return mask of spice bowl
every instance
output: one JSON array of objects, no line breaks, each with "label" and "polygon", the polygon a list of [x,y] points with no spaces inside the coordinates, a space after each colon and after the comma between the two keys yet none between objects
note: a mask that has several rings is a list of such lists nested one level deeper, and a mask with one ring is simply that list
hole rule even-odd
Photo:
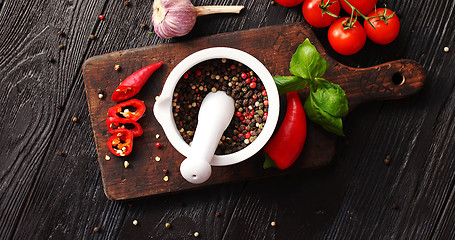
[{"label": "spice bowl", "polygon": [[250,69],[259,78],[266,90],[268,103],[268,115],[261,131],[254,140],[241,150],[226,154],[215,154],[209,162],[210,166],[225,166],[235,164],[245,160],[257,153],[268,141],[272,135],[276,126],[279,115],[280,104],[278,91],[272,76],[264,65],[257,59],[251,55],[243,51],[237,49],[226,47],[214,47],[201,50],[190,55],[181,61],[171,72],[166,80],[161,93],[154,106],[154,114],[157,120],[162,127],[167,137],[174,148],[183,155],[188,158],[191,154],[191,146],[185,141],[180,133],[174,120],[173,107],[173,102],[174,92],[180,80],[190,69],[199,64],[206,61],[216,59],[228,59],[242,64]]}]

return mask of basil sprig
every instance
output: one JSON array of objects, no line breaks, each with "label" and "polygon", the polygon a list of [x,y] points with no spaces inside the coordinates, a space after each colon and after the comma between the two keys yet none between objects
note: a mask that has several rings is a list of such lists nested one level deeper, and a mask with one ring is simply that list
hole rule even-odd
[{"label": "basil sprig", "polygon": [[344,90],[337,84],[331,83],[322,77],[329,65],[307,38],[297,49],[292,58],[290,64],[290,71],[293,76],[273,76],[280,94],[286,93],[303,89],[304,87],[309,86],[310,93],[304,104],[304,108],[307,115],[310,120],[322,126],[327,131],[340,135],[344,135],[343,130],[342,117],[346,116],[348,112],[348,102]]}]

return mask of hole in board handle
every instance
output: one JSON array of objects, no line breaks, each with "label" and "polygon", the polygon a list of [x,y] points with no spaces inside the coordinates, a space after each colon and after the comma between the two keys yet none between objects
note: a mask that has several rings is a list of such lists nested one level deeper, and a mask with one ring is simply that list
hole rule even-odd
[{"label": "hole in board handle", "polygon": [[197,175],[193,174],[192,177],[194,179],[198,178],[197,177]]},{"label": "hole in board handle", "polygon": [[404,75],[402,73],[398,72],[396,72],[392,77],[392,81],[396,86],[400,86],[404,84],[406,80]]}]

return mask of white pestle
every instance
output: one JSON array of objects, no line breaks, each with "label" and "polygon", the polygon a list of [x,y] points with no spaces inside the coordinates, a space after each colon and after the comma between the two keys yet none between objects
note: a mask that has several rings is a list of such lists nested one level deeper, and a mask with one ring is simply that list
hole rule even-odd
[{"label": "white pestle", "polygon": [[210,164],[218,145],[223,133],[228,126],[233,116],[235,110],[234,103],[234,99],[226,94],[224,91],[219,91],[215,93],[211,92],[203,99],[198,116],[198,122],[193,140],[191,146],[191,151],[189,155],[181,164],[180,171],[183,177],[189,182],[196,184],[202,183],[209,179],[211,172],[211,166]]}]

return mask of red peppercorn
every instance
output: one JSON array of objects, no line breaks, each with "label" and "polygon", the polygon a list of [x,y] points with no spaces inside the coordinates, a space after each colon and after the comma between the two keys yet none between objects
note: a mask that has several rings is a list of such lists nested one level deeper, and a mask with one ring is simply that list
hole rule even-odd
[{"label": "red peppercorn", "polygon": [[268,106],[268,100],[264,100],[264,105],[267,106]]},{"label": "red peppercorn", "polygon": [[102,20],[104,19],[104,16],[103,15],[99,15],[99,19]]},{"label": "red peppercorn", "polygon": [[162,146],[160,142],[157,142],[156,145],[157,148],[161,148]]},{"label": "red peppercorn", "polygon": [[245,119],[241,121],[243,122],[241,123],[246,123],[246,119]]},{"label": "red peppercorn", "polygon": [[242,115],[242,113],[238,111],[237,110],[236,115],[237,117],[241,117]]},{"label": "red peppercorn", "polygon": [[262,93],[263,96],[266,96],[267,95],[267,91],[265,90],[263,90]]},{"label": "red peppercorn", "polygon": [[253,99],[257,99],[257,95],[255,93],[252,97]]},{"label": "red peppercorn", "polygon": [[244,135],[241,133],[239,133],[238,136],[239,138]]},{"label": "red peppercorn", "polygon": [[238,67],[237,66],[233,64],[233,65],[230,66],[231,69],[234,70]]},{"label": "red peppercorn", "polygon": [[245,136],[246,138],[250,138],[251,136],[251,134],[250,133],[246,133]]},{"label": "red peppercorn", "polygon": [[251,81],[249,78],[245,80],[245,81],[248,85]]},{"label": "red peppercorn", "polygon": [[184,79],[188,79],[189,75],[187,71],[184,75],[183,74]]},{"label": "red peppercorn", "polygon": [[267,120],[267,116],[265,114],[263,117],[263,120]]},{"label": "red peppercorn", "polygon": [[244,119],[244,117],[242,116],[240,116],[240,120],[243,121]]},{"label": "red peppercorn", "polygon": [[253,82],[256,82],[257,80],[256,76],[255,78],[254,76],[252,79]]},{"label": "red peppercorn", "polygon": [[251,82],[250,84],[250,88],[256,88],[256,82]]},{"label": "red peppercorn", "polygon": [[246,79],[248,77],[246,73],[241,73],[241,78]]},{"label": "red peppercorn", "polygon": [[195,72],[197,76],[201,76],[202,73],[199,69],[195,71]]}]

